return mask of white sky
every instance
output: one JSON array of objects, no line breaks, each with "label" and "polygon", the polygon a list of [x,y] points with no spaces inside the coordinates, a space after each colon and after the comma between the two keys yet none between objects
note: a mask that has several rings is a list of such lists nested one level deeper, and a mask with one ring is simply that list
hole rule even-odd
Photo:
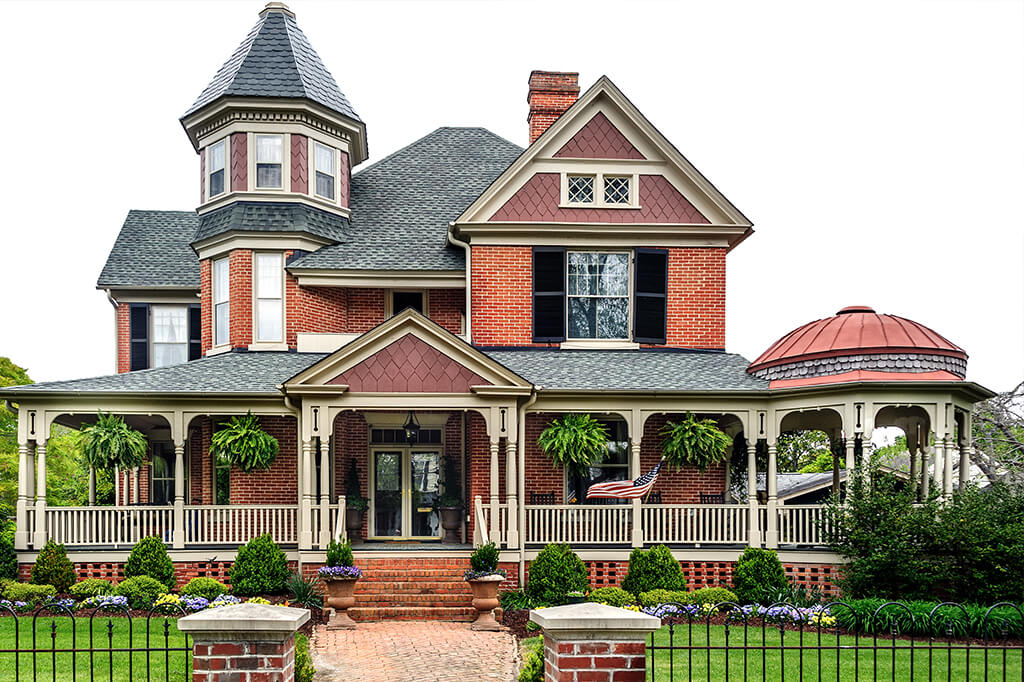
[{"label": "white sky", "polygon": [[[483,126],[519,144],[526,144],[526,82],[531,69],[578,70],[584,90],[602,74],[609,75],[660,130],[754,222],[756,233],[728,258],[728,349],[752,359],[784,332],[854,303],[921,321],[969,351],[969,378],[1002,391],[1024,378],[1024,230],[1021,214],[1024,165],[1024,3],[1017,0],[893,0],[886,2],[415,2],[293,2],[299,23],[367,125],[372,161],[443,125]],[[263,2],[4,3],[0,67],[4,95],[0,112],[7,162],[1,164],[4,310],[0,349],[39,381],[105,374],[114,371],[113,310],[94,284],[128,209],[193,209],[198,201],[198,160],[177,120],[252,27]]]}]

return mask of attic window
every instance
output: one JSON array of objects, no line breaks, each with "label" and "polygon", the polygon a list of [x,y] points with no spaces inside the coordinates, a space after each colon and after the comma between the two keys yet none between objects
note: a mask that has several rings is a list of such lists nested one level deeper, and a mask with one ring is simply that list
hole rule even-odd
[{"label": "attic window", "polygon": [[594,203],[594,190],[595,178],[592,176],[568,176],[568,199],[569,203]]},{"label": "attic window", "polygon": [[282,173],[283,143],[281,135],[255,135],[256,151],[256,187],[260,189],[280,189],[282,185]]},{"label": "attic window", "polygon": [[604,176],[604,200],[606,204],[630,204],[630,178],[618,176]]},{"label": "attic window", "polygon": [[214,197],[224,192],[225,188],[226,139],[209,146],[209,196]]},{"label": "attic window", "polygon": [[335,183],[336,176],[335,167],[335,149],[319,143],[315,143],[314,159],[315,163],[315,195],[331,200],[335,200]]}]

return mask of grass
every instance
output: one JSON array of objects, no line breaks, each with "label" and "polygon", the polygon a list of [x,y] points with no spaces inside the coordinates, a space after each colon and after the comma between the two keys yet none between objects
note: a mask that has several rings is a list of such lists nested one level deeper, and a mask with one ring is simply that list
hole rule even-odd
[{"label": "grass", "polygon": [[[96,679],[111,680],[173,680],[183,682],[191,679],[191,653],[182,651],[149,652],[149,675],[147,679],[147,651],[106,651],[110,649],[146,648],[147,623],[145,618],[104,617],[98,614],[92,624],[92,642],[90,646],[90,623],[88,617],[74,617],[74,648],[95,650],[91,660]],[[34,680],[33,669],[38,680],[72,681],[90,678],[90,656],[88,652],[73,653],[59,650],[72,648],[72,617],[39,617],[34,625],[35,643],[33,647],[33,628],[31,614],[19,618],[18,638],[21,648],[48,649],[45,653],[36,653],[34,663],[32,653],[15,654],[8,651],[15,648],[15,618],[0,618],[0,680]],[[167,645],[164,638],[164,617],[153,616],[149,624],[149,647],[184,647],[186,638],[177,629],[175,620],[170,618]],[[51,626],[56,623],[56,639],[51,636]],[[112,640],[108,636],[108,622],[112,627]],[[132,632],[129,640],[129,619]]]},{"label": "grass", "polygon": [[[862,649],[873,644],[871,636],[860,636],[860,651],[854,652],[855,637],[840,636],[840,646],[851,648],[840,651],[837,671],[836,636],[822,632],[822,649],[819,663],[817,629],[803,634],[803,675],[800,671],[800,632],[786,631],[784,636],[785,656],[779,651],[780,635],[778,628],[768,627],[763,638],[760,626],[749,628],[747,646],[757,646],[758,650],[749,650],[744,661],[743,627],[729,627],[728,666],[725,651],[712,649],[710,657],[712,675],[708,677],[708,650],[708,632],[705,625],[694,624],[690,645],[688,625],[675,625],[674,646],[692,646],[698,650],[648,650],[648,678],[654,680],[725,679],[728,668],[728,678],[736,680],[766,678],[770,680],[811,679],[840,680],[873,679],[930,680],[927,640],[914,642],[914,653],[910,652],[910,640],[878,639],[879,652]],[[971,649],[969,675],[966,651],[954,649],[949,662],[944,643],[935,642],[931,663],[931,673],[934,679],[985,680],[986,652]],[[1005,651],[1006,661],[1004,667],[1003,650],[988,651],[988,679],[1021,680],[1022,655],[1020,647]],[[710,643],[712,647],[725,647],[725,626],[710,626]],[[655,646],[668,646],[671,640],[667,624],[655,633]],[[769,648],[762,662],[762,644]]]}]

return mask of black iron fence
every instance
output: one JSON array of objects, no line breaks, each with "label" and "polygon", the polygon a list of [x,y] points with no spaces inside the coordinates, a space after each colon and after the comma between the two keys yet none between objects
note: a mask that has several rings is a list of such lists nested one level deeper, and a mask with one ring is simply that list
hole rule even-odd
[{"label": "black iron fence", "polygon": [[112,605],[86,611],[73,611],[67,602],[55,601],[28,612],[17,612],[12,604],[0,603],[0,680],[28,681],[139,680],[187,681],[192,679],[191,642],[187,634],[177,630],[175,616],[187,614],[181,606],[167,605],[141,612],[132,612],[126,605]]},{"label": "black iron fence", "polygon": [[745,607],[732,603],[703,606],[668,604],[660,606],[654,614],[663,618],[663,628],[650,636],[647,646],[647,679],[656,681],[785,680],[813,681],[882,680],[985,680],[1024,681],[1024,614],[1018,605],[1003,602],[981,612],[950,602],[939,604],[926,613],[915,613],[905,603],[887,602],[868,613],[859,613],[846,602],[839,601],[812,608],[800,608],[784,602],[767,607]]}]

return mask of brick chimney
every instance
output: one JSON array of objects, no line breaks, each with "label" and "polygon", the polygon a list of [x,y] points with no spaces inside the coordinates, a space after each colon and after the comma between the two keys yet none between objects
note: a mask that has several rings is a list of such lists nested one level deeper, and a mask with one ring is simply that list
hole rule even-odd
[{"label": "brick chimney", "polygon": [[576,101],[579,95],[578,72],[552,72],[535,70],[530,73],[528,98],[529,110],[528,118],[529,130],[529,143],[531,144],[563,113]]}]

